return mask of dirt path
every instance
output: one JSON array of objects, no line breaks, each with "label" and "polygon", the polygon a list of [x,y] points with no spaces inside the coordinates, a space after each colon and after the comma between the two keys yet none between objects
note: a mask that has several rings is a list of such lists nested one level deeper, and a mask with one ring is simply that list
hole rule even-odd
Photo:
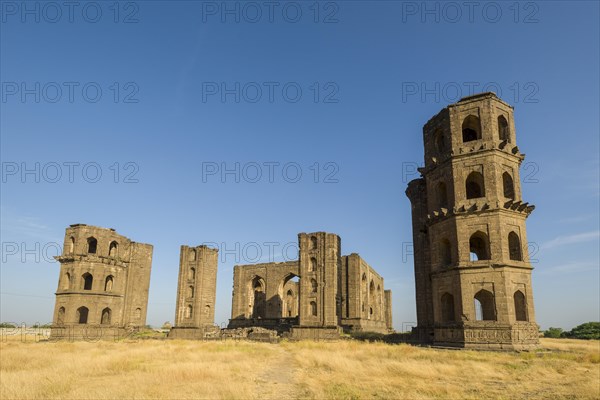
[{"label": "dirt path", "polygon": [[299,395],[295,385],[294,374],[295,367],[293,356],[279,345],[273,350],[276,354],[275,358],[270,362],[256,380],[256,399],[295,399]]}]

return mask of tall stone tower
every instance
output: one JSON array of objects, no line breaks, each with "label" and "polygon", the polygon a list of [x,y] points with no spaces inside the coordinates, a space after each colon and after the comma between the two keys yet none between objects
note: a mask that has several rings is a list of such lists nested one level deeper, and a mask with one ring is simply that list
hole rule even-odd
[{"label": "tall stone tower", "polygon": [[169,334],[169,338],[197,338],[204,337],[206,333],[214,331],[214,319],[216,295],[216,284],[218,260],[218,249],[210,248],[204,245],[193,247],[181,246],[175,322],[175,326]]},{"label": "tall stone tower", "polygon": [[62,255],[54,257],[60,262],[60,273],[53,320],[52,336],[57,337],[77,338],[81,337],[96,338],[112,338],[125,332],[119,331],[146,325],[146,318],[153,247],[148,244],[136,243],[110,229],[75,223],[66,229]]},{"label": "tall stone tower", "polygon": [[341,241],[339,235],[323,232],[303,233],[298,234],[299,244],[299,271],[300,275],[299,320],[299,325],[307,327],[337,327],[341,320]]},{"label": "tall stone tower", "polygon": [[418,326],[416,332],[422,341],[445,346],[504,349],[521,349],[533,347],[538,344],[538,329],[535,321],[531,280],[532,267],[528,259],[525,220],[535,207],[523,201],[519,176],[519,167],[525,157],[517,147],[512,106],[502,101],[493,93],[483,93],[464,98],[445,108],[427,122],[423,129],[425,164],[420,170],[422,177],[410,182],[406,192],[412,204],[412,216],[417,313]]}]

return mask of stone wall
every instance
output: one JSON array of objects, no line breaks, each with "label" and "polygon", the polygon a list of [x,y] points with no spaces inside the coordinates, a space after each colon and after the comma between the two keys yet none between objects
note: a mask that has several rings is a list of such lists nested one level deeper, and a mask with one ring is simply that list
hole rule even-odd
[{"label": "stone wall", "polygon": [[233,328],[251,326],[265,326],[272,328],[281,323],[290,324],[297,319],[299,307],[299,285],[296,281],[299,274],[298,261],[291,262],[265,263],[250,265],[235,265],[234,270],[234,283],[232,297],[232,312],[229,327]]},{"label": "stone wall", "polygon": [[341,323],[348,331],[368,331],[386,333],[388,329],[384,288],[384,279],[356,253],[342,257],[342,314]]}]

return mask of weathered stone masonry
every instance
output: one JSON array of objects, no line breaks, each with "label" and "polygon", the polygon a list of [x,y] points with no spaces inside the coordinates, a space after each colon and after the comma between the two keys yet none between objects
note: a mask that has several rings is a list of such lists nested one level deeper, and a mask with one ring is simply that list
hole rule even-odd
[{"label": "weathered stone masonry", "polygon": [[341,256],[341,241],[338,235],[322,232],[299,234],[299,260],[281,263],[269,263],[250,265],[238,265],[234,267],[234,281],[232,315],[228,328],[256,326],[290,332],[293,338],[318,338],[336,337],[341,330],[387,332],[391,330],[391,292],[384,289],[383,279],[356,253],[346,256]]},{"label": "weathered stone masonry", "polygon": [[[63,252],[60,256],[55,257],[61,264],[53,321],[52,336],[80,337],[87,334],[92,335],[117,336],[129,329],[146,325],[146,318],[153,247],[148,244],[136,243],[110,229],[75,223],[66,229]],[[100,327],[93,333],[82,331],[90,326]]]},{"label": "weathered stone masonry", "polygon": [[445,346],[502,349],[523,349],[536,346],[538,342],[538,329],[535,321],[531,280],[532,267],[528,259],[525,220],[535,207],[523,201],[520,186],[519,167],[525,157],[517,147],[512,107],[490,92],[464,98],[441,111],[424,126],[425,167],[420,169],[422,177],[410,182],[406,193],[412,203],[412,216],[417,314],[418,326],[415,331],[421,341]]},{"label": "weathered stone masonry", "polygon": [[[525,156],[517,147],[512,107],[491,92],[465,98],[443,109],[423,127],[425,166],[420,168],[421,178],[409,182],[406,193],[411,201],[417,317],[418,325],[413,334],[422,342],[442,346],[491,349],[529,349],[538,345],[538,329],[535,320],[525,221],[535,207],[522,200],[519,168]],[[341,255],[341,237],[325,232],[298,234],[299,256],[298,261],[235,266],[232,311],[229,328],[267,328],[297,338],[337,338],[342,331],[390,332],[392,328],[391,291],[385,290],[383,278],[357,254]],[[87,335],[90,327],[96,327],[114,337],[145,325],[153,247],[147,244],[136,243],[110,229],[77,224],[66,228],[63,254],[56,257],[61,266],[51,333],[53,337],[81,338]],[[181,246],[175,324],[169,338],[199,338],[223,334],[214,324],[218,251],[204,246]]]},{"label": "weathered stone masonry", "polygon": [[206,333],[214,331],[214,317],[216,298],[216,284],[218,260],[218,250],[204,246],[190,247],[181,245],[175,322],[175,326],[169,333],[169,338],[195,338],[204,337]]}]

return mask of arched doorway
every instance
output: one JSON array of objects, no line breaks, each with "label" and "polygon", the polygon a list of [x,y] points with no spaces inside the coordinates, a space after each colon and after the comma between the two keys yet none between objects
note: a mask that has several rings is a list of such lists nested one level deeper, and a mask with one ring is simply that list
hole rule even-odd
[{"label": "arched doorway", "polygon": [[284,277],[280,284],[278,291],[280,302],[280,310],[279,317],[286,318],[294,318],[298,316],[299,303],[300,279],[297,275],[290,273]]},{"label": "arched doorway", "polygon": [[265,318],[266,314],[266,287],[264,279],[259,276],[255,276],[250,282],[249,289],[249,295],[248,318]]}]

